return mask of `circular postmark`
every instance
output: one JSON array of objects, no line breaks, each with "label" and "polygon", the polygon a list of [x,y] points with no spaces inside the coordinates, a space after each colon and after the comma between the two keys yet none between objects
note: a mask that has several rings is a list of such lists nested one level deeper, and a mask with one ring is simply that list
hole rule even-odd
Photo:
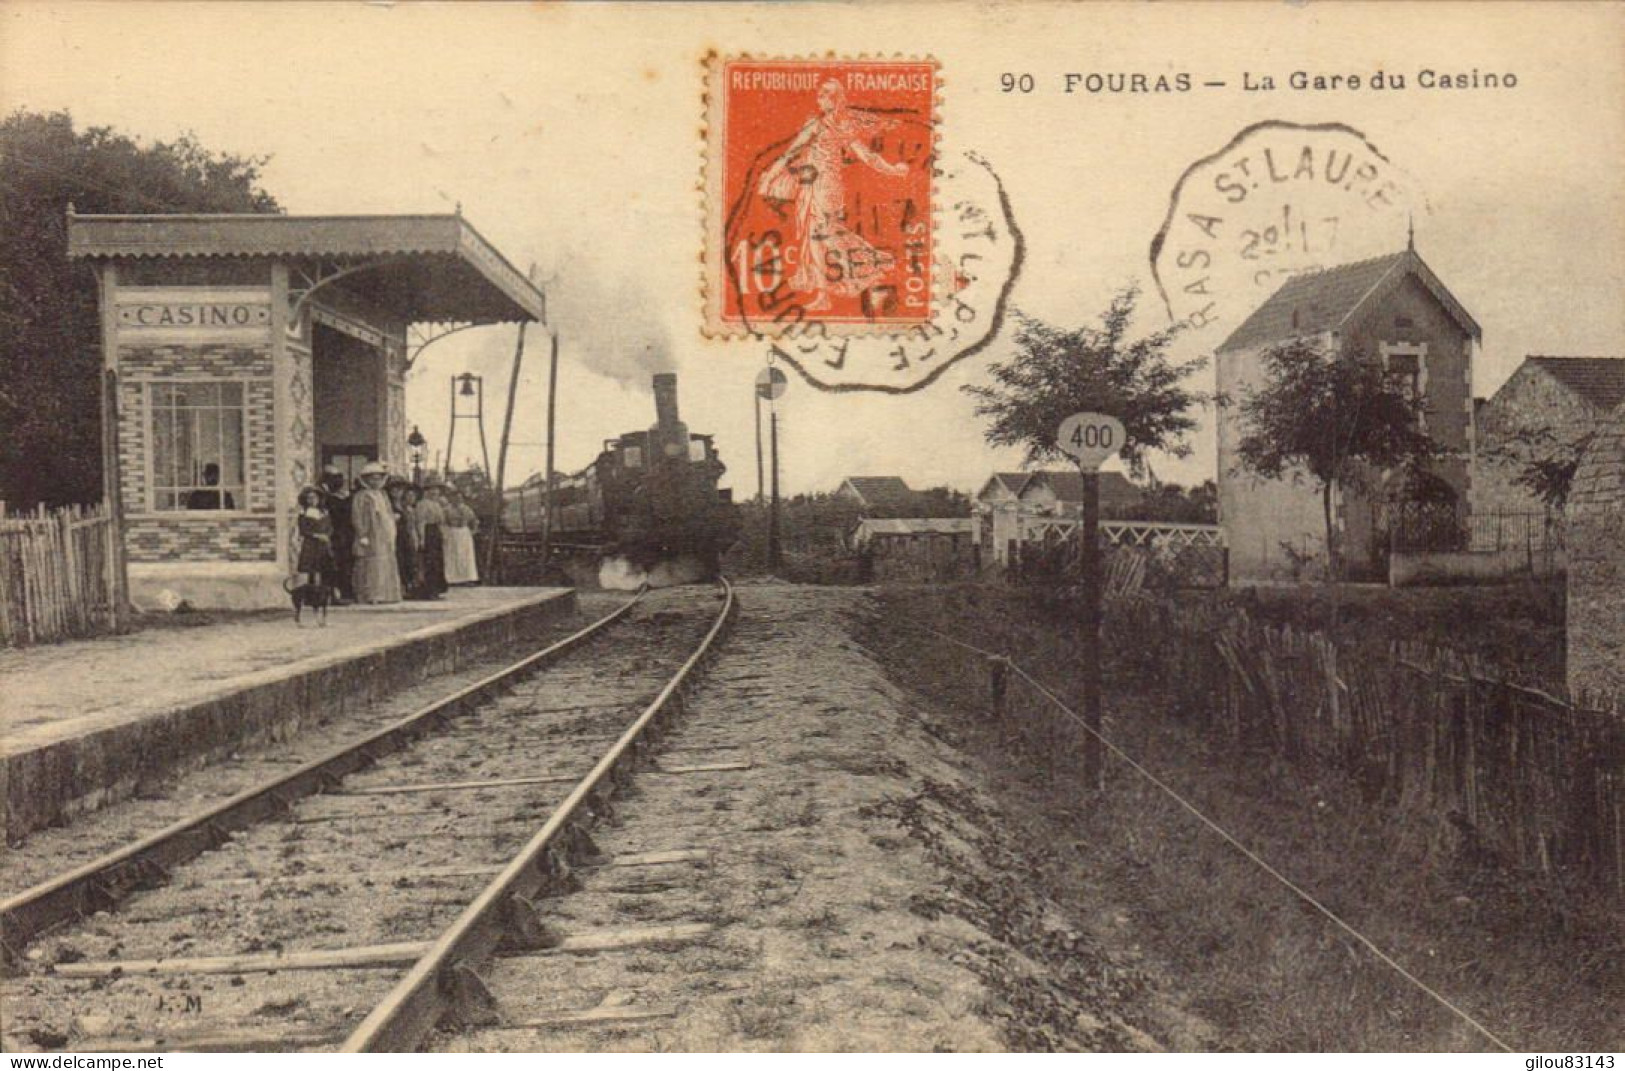
[{"label": "circular postmark", "polygon": [[1389,160],[1359,130],[1341,123],[1303,124],[1269,120],[1245,128],[1221,150],[1190,165],[1174,187],[1166,217],[1150,248],[1151,271],[1171,318],[1194,331],[1233,328],[1277,290],[1289,277],[1402,250],[1415,215],[1427,211],[1426,199],[1416,181]]},{"label": "circular postmark", "polygon": [[[935,315],[929,320],[883,334],[852,334],[794,313],[798,297],[781,286],[783,305],[744,319],[748,336],[769,342],[769,360],[780,360],[794,368],[811,387],[834,392],[866,391],[899,394],[918,390],[931,384],[952,365],[985,349],[999,332],[1024,256],[1024,241],[1000,179],[985,159],[974,153],[936,160],[936,187],[942,206],[936,221],[932,265],[936,278]],[[742,286],[741,279],[730,270],[729,285]]]}]

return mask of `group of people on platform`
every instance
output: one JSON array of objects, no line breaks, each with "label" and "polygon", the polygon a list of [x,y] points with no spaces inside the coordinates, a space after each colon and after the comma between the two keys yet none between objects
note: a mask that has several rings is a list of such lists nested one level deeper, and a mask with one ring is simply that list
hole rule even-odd
[{"label": "group of people on platform", "polygon": [[296,570],[301,584],[319,581],[333,593],[336,603],[378,604],[443,598],[449,587],[479,583],[474,537],[480,521],[458,489],[432,473],[419,485],[390,475],[384,465],[374,461],[361,468],[357,485],[347,489],[343,473],[333,466],[325,468],[320,486],[303,487],[298,498]]}]

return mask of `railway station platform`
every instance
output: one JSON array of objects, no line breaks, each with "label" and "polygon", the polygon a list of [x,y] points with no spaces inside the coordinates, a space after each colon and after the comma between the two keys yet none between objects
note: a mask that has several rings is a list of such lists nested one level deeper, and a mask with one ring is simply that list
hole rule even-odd
[{"label": "railway station platform", "polygon": [[576,608],[573,588],[454,588],[443,601],[332,608],[326,627],[295,626],[290,611],[181,627],[153,628],[122,636],[0,652],[0,785],[7,842],[16,843],[30,833],[135,794],[142,784],[257,744],[286,738],[317,716],[326,719],[436,675],[454,672],[523,640]]}]

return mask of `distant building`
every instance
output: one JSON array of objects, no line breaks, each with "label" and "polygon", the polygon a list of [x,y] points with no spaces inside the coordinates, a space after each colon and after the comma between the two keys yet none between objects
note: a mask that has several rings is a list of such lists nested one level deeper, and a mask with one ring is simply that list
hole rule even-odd
[{"label": "distant building", "polygon": [[853,500],[866,512],[895,512],[905,510],[912,505],[914,494],[903,479],[893,476],[855,476],[844,479],[835,494]]},{"label": "distant building", "polygon": [[1517,479],[1531,461],[1568,449],[1606,423],[1613,411],[1625,401],[1625,357],[1529,356],[1493,396],[1476,407],[1475,450],[1471,503],[1477,514],[1543,512],[1545,504]]},{"label": "distant building", "polygon": [[[1082,475],[1074,470],[1045,470],[1026,473],[993,473],[977,493],[973,505],[976,522],[976,543],[992,549],[982,551],[989,561],[1006,562],[1010,543],[1021,539],[1022,519],[1036,517],[1076,518],[1082,513]],[[1099,486],[1101,516],[1109,518],[1130,518],[1143,500],[1143,492],[1119,472],[1101,472]]]},{"label": "distant building", "polygon": [[1567,502],[1567,673],[1569,690],[1577,699],[1605,694],[1625,703],[1625,404],[1620,404],[1600,428],[1580,461]]},{"label": "distant building", "polygon": [[865,555],[869,579],[878,582],[941,582],[974,577],[979,562],[974,542],[974,519],[969,517],[940,518],[864,518],[851,535],[852,547]]},{"label": "distant building", "polygon": [[[1426,403],[1426,430],[1448,453],[1432,467],[1457,499],[1467,498],[1472,451],[1472,364],[1482,329],[1413,249],[1290,278],[1230,335],[1216,352],[1217,390],[1233,402],[1220,410],[1218,425],[1219,516],[1230,550],[1233,581],[1291,576],[1294,556],[1312,552],[1324,558],[1325,526],[1320,496],[1310,480],[1262,480],[1241,469],[1238,448],[1242,435],[1240,401],[1249,389],[1262,386],[1262,355],[1273,346],[1296,338],[1316,338],[1352,359],[1379,361],[1392,379]],[[1382,556],[1383,477],[1379,475],[1369,497],[1345,491],[1334,504],[1334,523],[1345,562],[1356,572],[1376,571]]]},{"label": "distant building", "polygon": [[969,542],[973,526],[973,518],[965,517],[948,518],[864,518],[853,530],[851,540],[854,549],[863,550],[878,542],[893,540],[908,540],[929,537],[948,537]]}]

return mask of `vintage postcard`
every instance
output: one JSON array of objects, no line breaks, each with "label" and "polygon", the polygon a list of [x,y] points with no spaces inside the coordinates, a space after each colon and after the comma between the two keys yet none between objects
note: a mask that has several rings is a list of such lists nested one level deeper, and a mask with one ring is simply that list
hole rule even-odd
[{"label": "vintage postcard", "polygon": [[180,1060],[217,1052],[973,1051],[1518,1053],[1525,1071],[1615,1071],[1625,930],[1625,4],[1614,2],[1010,2],[467,3],[0,0],[0,782],[7,850],[0,876],[0,1051]]}]

